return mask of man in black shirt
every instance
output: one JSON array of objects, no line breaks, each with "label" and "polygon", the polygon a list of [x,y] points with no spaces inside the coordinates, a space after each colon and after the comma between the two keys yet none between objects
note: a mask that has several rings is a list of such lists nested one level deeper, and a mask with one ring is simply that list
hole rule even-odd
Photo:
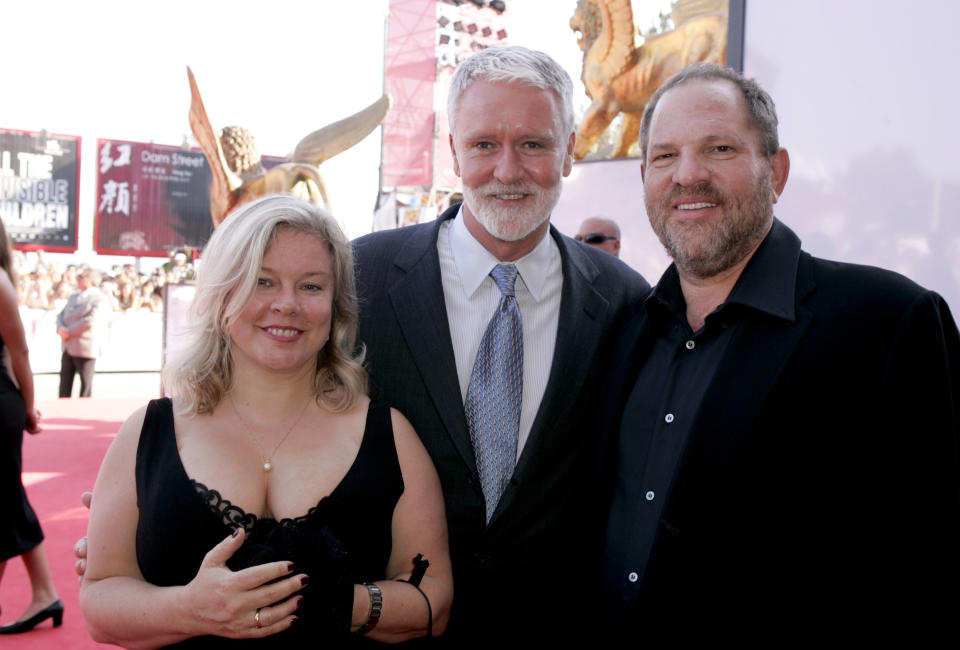
[{"label": "man in black shirt", "polygon": [[789,174],[789,154],[779,146],[774,102],[755,82],[719,65],[698,63],[668,80],[647,104],[641,130],[645,200],[650,223],[674,261],[623,332],[608,386],[610,482],[605,488],[612,497],[604,556],[604,600],[614,633],[639,638],[710,636],[815,635],[825,629],[882,634],[902,626],[927,633],[955,616],[960,572],[960,499],[958,495],[958,387],[960,383],[960,337],[943,298],[890,271],[815,259],[801,250],[798,237],[772,214]]}]

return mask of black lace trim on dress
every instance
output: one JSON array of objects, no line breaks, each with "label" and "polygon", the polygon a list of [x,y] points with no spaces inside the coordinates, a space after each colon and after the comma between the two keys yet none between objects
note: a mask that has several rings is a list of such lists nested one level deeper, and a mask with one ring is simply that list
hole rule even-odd
[{"label": "black lace trim on dress", "polygon": [[260,518],[256,515],[247,513],[241,508],[233,504],[222,496],[217,490],[208,488],[203,484],[195,480],[190,479],[197,493],[212,512],[220,517],[223,524],[232,529],[243,527],[247,533],[251,532],[258,522],[273,522],[282,527],[298,528],[313,518],[323,502],[322,500],[304,515],[293,518],[285,518],[278,520],[268,517]]}]

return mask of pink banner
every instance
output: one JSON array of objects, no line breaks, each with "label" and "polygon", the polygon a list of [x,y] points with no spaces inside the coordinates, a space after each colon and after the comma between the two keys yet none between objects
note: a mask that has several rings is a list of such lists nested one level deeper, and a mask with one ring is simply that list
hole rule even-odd
[{"label": "pink banner", "polygon": [[435,0],[391,0],[386,51],[386,90],[393,98],[393,107],[383,125],[382,184],[383,188],[410,187],[429,187],[432,183],[434,132],[434,82],[436,73],[435,46],[437,20]]}]

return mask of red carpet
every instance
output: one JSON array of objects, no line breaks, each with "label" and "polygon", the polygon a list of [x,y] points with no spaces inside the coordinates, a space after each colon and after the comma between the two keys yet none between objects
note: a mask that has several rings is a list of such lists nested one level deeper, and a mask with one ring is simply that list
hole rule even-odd
[{"label": "red carpet", "polygon": [[[49,619],[33,631],[19,635],[0,636],[0,647],[4,650],[70,650],[108,647],[92,642],[86,630],[78,603],[79,586],[73,568],[75,559],[72,550],[75,540],[86,533],[87,512],[80,502],[80,493],[92,488],[102,457],[123,420],[134,410],[146,402],[145,398],[91,398],[93,399],[40,400],[37,404],[43,415],[43,432],[34,436],[25,435],[23,448],[24,478],[29,498],[40,519],[45,535],[46,551],[56,585],[65,607],[63,626],[52,630]],[[21,560],[14,558],[8,561],[6,572],[0,584],[0,623],[11,623],[26,607],[30,598],[29,582]]]}]

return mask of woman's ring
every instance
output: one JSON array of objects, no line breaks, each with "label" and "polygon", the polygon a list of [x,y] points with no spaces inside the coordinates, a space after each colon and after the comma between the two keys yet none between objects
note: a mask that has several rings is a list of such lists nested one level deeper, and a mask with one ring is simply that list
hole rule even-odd
[{"label": "woman's ring", "polygon": [[255,626],[256,629],[260,629],[262,627],[261,620],[261,611],[259,607],[256,611],[254,618]]}]

